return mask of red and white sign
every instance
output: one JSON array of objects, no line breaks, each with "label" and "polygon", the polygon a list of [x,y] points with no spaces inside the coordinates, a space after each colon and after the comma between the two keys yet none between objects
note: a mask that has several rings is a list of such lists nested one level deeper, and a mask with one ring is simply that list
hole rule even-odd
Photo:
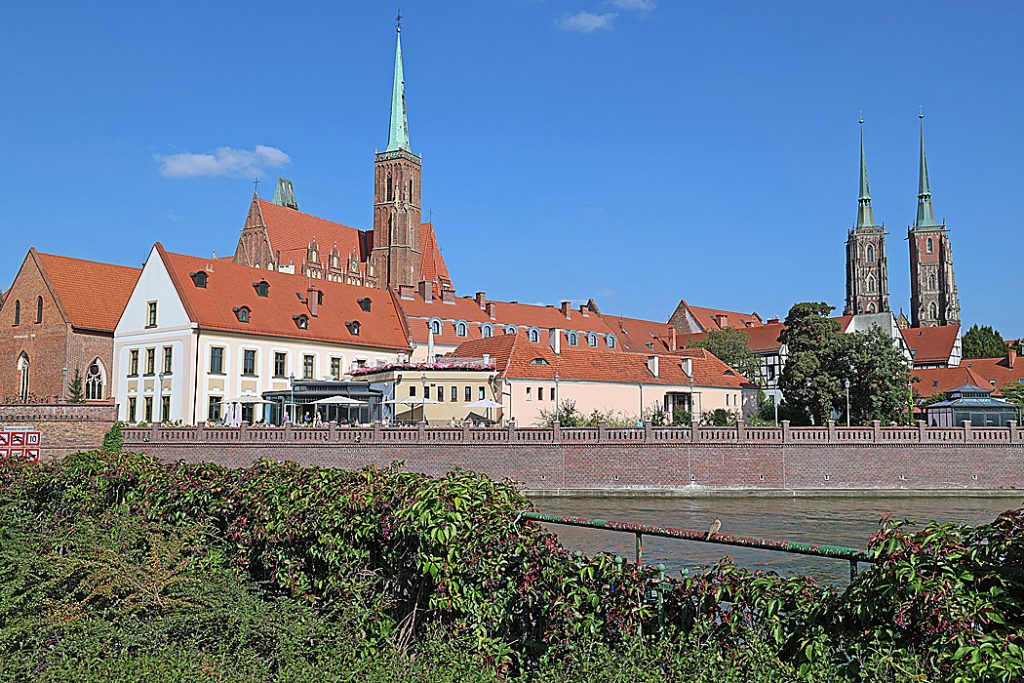
[{"label": "red and white sign", "polygon": [[0,430],[0,460],[5,460],[9,458],[26,459],[36,463],[39,459],[41,440],[41,433],[32,427],[18,426],[9,426]]}]

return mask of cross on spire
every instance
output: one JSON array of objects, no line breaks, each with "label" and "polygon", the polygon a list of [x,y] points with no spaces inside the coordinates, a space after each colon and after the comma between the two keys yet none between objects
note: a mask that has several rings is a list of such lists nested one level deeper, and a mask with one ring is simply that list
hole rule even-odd
[{"label": "cross on spire", "polygon": [[402,16],[399,8],[396,18],[396,32],[400,33],[401,31],[401,24]]},{"label": "cross on spire", "polygon": [[253,179],[254,189],[254,194],[258,195],[258,189],[259,183],[260,181],[258,177],[254,177]]}]

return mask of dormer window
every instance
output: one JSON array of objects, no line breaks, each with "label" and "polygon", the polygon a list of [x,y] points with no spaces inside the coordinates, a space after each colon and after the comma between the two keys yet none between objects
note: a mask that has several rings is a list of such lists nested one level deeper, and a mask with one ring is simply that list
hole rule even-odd
[{"label": "dormer window", "polygon": [[575,332],[568,332],[566,336],[567,343],[572,346],[578,346],[578,334]]},{"label": "dormer window", "polygon": [[531,328],[528,332],[528,338],[530,342],[534,343],[538,343],[540,340],[540,335],[539,330],[535,328]]},{"label": "dormer window", "polygon": [[251,309],[245,305],[240,307],[235,307],[232,309],[236,316],[239,322],[246,323],[250,323],[250,317]]},{"label": "dormer window", "polygon": [[593,348],[597,348],[598,344],[598,336],[594,333],[588,333],[587,336],[587,340],[588,346]]},{"label": "dormer window", "polygon": [[264,280],[252,283],[258,296],[263,297],[268,297],[269,293],[269,283]]},{"label": "dormer window", "polygon": [[731,370],[727,370],[722,374],[725,376],[735,376],[735,373]]},{"label": "dormer window", "polygon": [[442,332],[442,322],[437,319],[432,319],[429,324],[430,328],[430,332],[435,335],[440,335]]},{"label": "dormer window", "polygon": [[616,338],[614,334],[608,334],[606,337],[606,342],[608,349],[612,349],[616,348],[616,342],[617,344]]},{"label": "dormer window", "polygon": [[494,330],[493,329],[493,325],[486,323],[481,326],[481,338],[489,338],[493,337]]},{"label": "dormer window", "polygon": [[189,274],[196,288],[207,288],[208,275],[206,271],[197,271]]},{"label": "dormer window", "polygon": [[359,336],[360,332],[360,325],[359,321],[351,321],[344,324],[352,336]]},{"label": "dormer window", "polygon": [[462,337],[466,337],[468,334],[468,326],[466,322],[460,321],[455,323],[455,332],[457,336]]},{"label": "dormer window", "polygon": [[506,325],[504,328],[504,334],[515,334],[517,333],[517,329],[515,325]]},{"label": "dormer window", "polygon": [[371,312],[372,301],[369,297],[364,297],[357,300],[357,304],[361,307],[359,308],[364,312]]},{"label": "dormer window", "polygon": [[309,317],[304,314],[300,314],[292,316],[298,328],[304,330],[308,329],[308,325]]},{"label": "dormer window", "polygon": [[544,358],[538,357],[530,361],[530,365],[535,365],[546,366],[550,365],[548,361]]}]

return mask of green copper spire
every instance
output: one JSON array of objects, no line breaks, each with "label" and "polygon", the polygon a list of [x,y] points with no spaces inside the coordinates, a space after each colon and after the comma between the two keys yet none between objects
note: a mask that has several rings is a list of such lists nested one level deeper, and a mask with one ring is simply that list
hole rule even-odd
[{"label": "green copper spire", "polygon": [[399,14],[397,19],[398,23],[396,30],[397,34],[392,105],[391,109],[389,143],[386,151],[394,151],[402,149],[410,151],[407,117],[404,93],[404,79],[400,35],[401,29],[400,25],[401,15]]},{"label": "green copper spire", "polygon": [[874,226],[873,214],[868,179],[865,150],[863,128],[864,119],[860,119],[860,181],[858,207],[857,228]]},{"label": "green copper spire", "polygon": [[920,157],[919,180],[918,206],[915,226],[932,226],[937,224],[934,216],[927,168],[923,128],[923,112],[919,114],[920,126]]},{"label": "green copper spire", "polygon": [[296,200],[292,183],[289,179],[283,177],[279,177],[274,193],[272,202],[277,205],[297,210],[298,206]]}]

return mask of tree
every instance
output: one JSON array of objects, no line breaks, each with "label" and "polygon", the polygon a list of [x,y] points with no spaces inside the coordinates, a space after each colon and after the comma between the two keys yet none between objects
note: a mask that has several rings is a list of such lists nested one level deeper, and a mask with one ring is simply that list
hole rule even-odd
[{"label": "tree", "polygon": [[75,404],[82,403],[84,402],[83,382],[79,369],[76,368],[73,378],[68,388],[68,402]]},{"label": "tree", "polygon": [[1016,405],[1021,408],[1024,408],[1024,384],[1012,381],[1007,383],[999,389],[999,392],[1004,399]]},{"label": "tree", "polygon": [[980,326],[975,324],[963,335],[962,344],[963,358],[993,358],[1005,355],[1007,351],[1007,345],[998,331],[990,326]]},{"label": "tree", "polygon": [[828,316],[834,308],[823,302],[807,302],[794,305],[788,313],[779,341],[788,347],[788,358],[779,379],[779,387],[785,398],[785,403],[792,412],[799,417],[798,422],[823,423],[829,419],[835,406],[835,400],[843,390],[841,381],[826,371],[839,341],[839,324]]},{"label": "tree", "polygon": [[850,423],[863,424],[875,419],[886,422],[904,420],[911,402],[907,361],[887,333],[877,327],[853,334],[841,334],[838,323],[827,317],[833,308],[823,303],[802,303],[794,306],[787,317],[781,341],[788,346],[789,356],[778,385],[785,397],[784,404],[787,413],[801,421],[822,424],[835,415],[846,416],[846,393],[845,382],[849,380]]},{"label": "tree", "polygon": [[756,382],[758,378],[759,360],[750,349],[747,336],[744,332],[736,328],[727,328],[719,330],[712,330],[703,337],[691,342],[687,347],[692,348],[698,347],[706,349],[750,380]]}]

